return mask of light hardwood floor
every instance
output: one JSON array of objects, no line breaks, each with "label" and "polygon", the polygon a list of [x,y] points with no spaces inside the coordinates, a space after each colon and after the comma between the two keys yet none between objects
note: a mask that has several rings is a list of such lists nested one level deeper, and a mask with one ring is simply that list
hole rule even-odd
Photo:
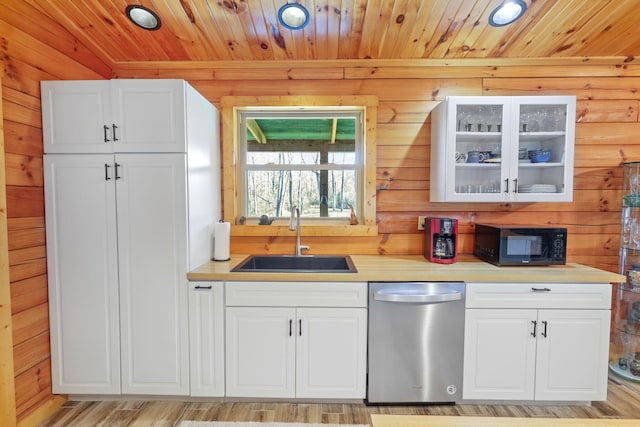
[{"label": "light hardwood floor", "polygon": [[370,414],[444,415],[469,416],[565,418],[630,419],[637,419],[640,426],[640,384],[609,380],[608,401],[595,402],[590,406],[471,405],[411,406],[367,406],[362,404],[312,403],[292,403],[262,402],[258,403],[219,401],[205,402],[157,401],[132,400],[124,401],[70,401],[39,427],[96,426],[124,426],[129,427],[150,426],[173,427],[183,420],[293,422],[348,424],[371,424]]}]

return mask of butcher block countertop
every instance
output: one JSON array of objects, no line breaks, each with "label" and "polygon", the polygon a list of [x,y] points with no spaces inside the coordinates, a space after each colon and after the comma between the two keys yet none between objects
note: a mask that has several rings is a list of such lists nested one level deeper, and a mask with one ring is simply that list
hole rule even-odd
[{"label": "butcher block countertop", "polygon": [[333,281],[337,282],[404,281],[457,281],[476,282],[587,283],[609,283],[626,282],[626,276],[578,264],[570,264],[558,266],[526,267],[522,266],[510,267],[499,267],[479,260],[473,256],[461,257],[458,262],[451,264],[439,264],[430,262],[420,255],[350,255],[358,273],[303,273],[281,272],[231,272],[230,270],[245,259],[247,255],[232,255],[229,261],[210,261],[189,272],[187,276],[190,281]]}]

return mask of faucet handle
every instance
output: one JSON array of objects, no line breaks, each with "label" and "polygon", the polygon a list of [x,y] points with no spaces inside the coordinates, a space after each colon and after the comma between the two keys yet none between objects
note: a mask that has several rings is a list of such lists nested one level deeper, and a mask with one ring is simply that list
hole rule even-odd
[{"label": "faucet handle", "polygon": [[303,252],[301,251],[306,251],[310,250],[310,246],[306,245],[300,245],[299,248],[301,254]]}]

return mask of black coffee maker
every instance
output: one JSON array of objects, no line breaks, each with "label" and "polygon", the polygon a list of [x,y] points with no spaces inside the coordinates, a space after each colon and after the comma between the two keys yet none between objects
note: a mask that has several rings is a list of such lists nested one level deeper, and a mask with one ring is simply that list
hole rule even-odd
[{"label": "black coffee maker", "polygon": [[458,224],[457,219],[433,217],[428,217],[425,219],[424,236],[424,255],[430,262],[448,264],[453,263],[457,261],[457,246]]}]

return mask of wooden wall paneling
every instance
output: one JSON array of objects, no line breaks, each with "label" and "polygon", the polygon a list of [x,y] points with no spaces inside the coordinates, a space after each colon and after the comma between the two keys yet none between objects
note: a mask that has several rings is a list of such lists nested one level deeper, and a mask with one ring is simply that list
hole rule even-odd
[{"label": "wooden wall paneling", "polygon": [[606,100],[578,100],[576,104],[576,122],[581,123],[602,122],[606,123],[611,122],[638,122],[639,101],[635,100],[616,100],[612,101]]},{"label": "wooden wall paneling", "polygon": [[640,99],[640,93],[637,89],[640,85],[640,77],[629,77],[624,79],[607,77],[577,77],[571,78],[484,78],[484,94],[489,95],[557,95],[561,94],[570,95],[576,95],[578,99],[601,100],[635,100]]},{"label": "wooden wall paneling", "polygon": [[15,346],[35,336],[48,330],[48,304],[44,303],[19,312],[13,315],[13,340]]},{"label": "wooden wall paneling", "polygon": [[[13,326],[12,321],[8,247],[8,238],[7,225],[8,221],[7,210],[7,201],[5,189],[4,154],[0,158],[0,425],[7,426],[14,426],[16,422],[16,408],[13,352]],[[3,106],[0,102],[0,143],[1,153],[4,153],[4,141]],[[0,78],[0,99],[2,99],[2,78]]]},{"label": "wooden wall paneling", "polygon": [[41,362],[49,360],[50,356],[50,341],[48,332],[44,332],[14,347],[14,363],[16,376],[21,375]]},{"label": "wooden wall paneling", "polygon": [[40,275],[18,281],[14,281],[11,285],[12,303],[12,313],[15,314],[44,303],[48,302],[47,275]]},{"label": "wooden wall paneling", "polygon": [[43,154],[43,143],[42,130],[38,127],[26,126],[6,119],[4,123],[5,133],[5,152],[8,153],[18,154],[41,157]]},{"label": "wooden wall paneling", "polygon": [[37,364],[30,369],[17,376],[15,381],[16,387],[16,409],[19,414],[25,414],[34,409],[33,407],[43,402],[51,396],[51,368],[50,361],[46,359]]}]

